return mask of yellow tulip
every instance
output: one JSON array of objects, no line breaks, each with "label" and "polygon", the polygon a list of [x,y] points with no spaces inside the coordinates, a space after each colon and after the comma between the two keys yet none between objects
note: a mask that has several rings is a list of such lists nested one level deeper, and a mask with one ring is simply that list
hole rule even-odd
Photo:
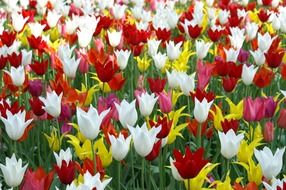
[{"label": "yellow tulip", "polygon": [[72,135],[66,135],[70,140],[66,141],[69,143],[74,147],[76,155],[78,156],[80,160],[85,160],[86,158],[91,159],[93,158],[92,153],[92,148],[91,150],[92,144],[91,146],[91,141],[87,139],[82,143],[81,142],[78,138]]},{"label": "yellow tulip", "polygon": [[220,164],[212,164],[210,163],[203,167],[202,169],[196,177],[190,179],[184,180],[184,183],[187,190],[205,190],[210,188],[202,188],[202,187],[204,183],[207,178],[208,173],[210,173],[215,167],[219,165]]},{"label": "yellow tulip", "polygon": [[249,145],[246,140],[242,140],[240,146],[237,156],[239,161],[244,163],[248,163],[249,159],[253,156],[254,150],[257,147],[261,145],[260,140],[261,142],[262,138],[256,138],[258,139],[254,139]]},{"label": "yellow tulip", "polygon": [[214,122],[214,126],[217,130],[222,131],[222,127],[221,122],[225,120],[224,119],[221,109],[216,105],[215,106],[216,110],[215,112],[211,110],[210,111],[211,115],[212,114],[214,118],[213,124]]},{"label": "yellow tulip", "polygon": [[54,128],[51,132],[50,136],[48,136],[48,135],[44,133],[44,135],[46,138],[48,142],[49,146],[54,152],[58,152],[60,149],[62,137],[59,137],[57,133],[57,130]]},{"label": "yellow tulip", "polygon": [[233,190],[232,186],[231,185],[231,180],[229,176],[229,170],[226,177],[226,178],[224,182],[220,181],[217,181],[213,182],[211,186],[217,185],[216,186],[216,190]]},{"label": "yellow tulip", "polygon": [[172,98],[171,96],[172,100],[172,106],[174,107],[176,104],[178,99],[182,94],[183,96],[183,93],[175,90],[172,90]]},{"label": "yellow tulip", "polygon": [[111,92],[111,88],[109,87],[108,83],[105,82],[105,83],[101,81],[100,80],[97,75],[96,73],[92,73],[93,76],[91,78],[97,81],[99,83],[96,85],[94,85],[94,89],[95,88],[99,89],[105,93],[107,93]]},{"label": "yellow tulip", "polygon": [[81,91],[77,90],[78,93],[86,93],[87,95],[85,100],[83,104],[85,106],[89,106],[91,103],[93,99],[94,95],[94,93],[98,91],[99,90],[96,85],[95,85],[88,89],[87,88],[83,83],[81,86]]},{"label": "yellow tulip", "polygon": [[102,136],[101,138],[94,143],[94,149],[96,153],[100,158],[102,162],[103,167],[107,167],[111,164],[112,160],[112,155],[111,150],[108,151],[105,145],[103,140],[104,140]]},{"label": "yellow tulip", "polygon": [[228,98],[226,96],[226,100],[230,108],[230,114],[233,114],[233,118],[238,120],[242,118],[243,116],[243,100],[242,100],[236,105]]},{"label": "yellow tulip", "polygon": [[137,64],[139,71],[143,73],[144,72],[148,69],[150,65],[151,59],[148,58],[146,52],[142,58],[138,57],[135,57],[135,59],[137,62]]}]

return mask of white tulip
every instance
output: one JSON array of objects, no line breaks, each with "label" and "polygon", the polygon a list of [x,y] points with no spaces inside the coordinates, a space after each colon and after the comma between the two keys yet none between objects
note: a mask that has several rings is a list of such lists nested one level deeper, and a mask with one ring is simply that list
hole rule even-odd
[{"label": "white tulip", "polygon": [[251,51],[250,52],[253,57],[256,64],[260,66],[264,64],[266,60],[264,53],[259,49],[258,49],[254,51],[249,50]]},{"label": "white tulip", "polygon": [[232,27],[230,28],[231,34],[229,37],[231,42],[232,47],[234,47],[236,49],[241,49],[241,48],[243,44],[245,39],[245,34],[244,36],[245,29],[241,29],[237,27]]},{"label": "white tulip", "polygon": [[195,97],[195,101],[194,114],[195,119],[200,123],[201,123],[205,122],[208,116],[210,108],[213,102],[213,100],[209,102],[208,101],[205,97],[201,102]]},{"label": "white tulip", "polygon": [[24,18],[22,14],[20,13],[15,12],[13,13],[12,14],[12,25],[14,29],[16,32],[20,32],[23,28],[25,24],[29,18],[29,17]]},{"label": "white tulip", "polygon": [[59,97],[55,91],[50,92],[52,93],[48,92],[46,98],[40,97],[39,98],[44,104],[43,109],[50,115],[56,118],[60,115],[61,111],[61,101],[63,94],[62,92]]},{"label": "white tulip", "polygon": [[121,70],[124,70],[126,67],[128,63],[128,62],[131,52],[130,50],[117,50],[113,53],[115,53],[117,60],[117,62]]},{"label": "white tulip", "polygon": [[115,103],[116,108],[118,112],[119,118],[119,120],[121,124],[124,128],[127,128],[128,125],[133,126],[137,121],[138,117],[137,112],[135,106],[136,100],[135,100],[130,103],[128,103],[125,99],[119,104]]},{"label": "white tulip", "polygon": [[78,44],[79,42],[80,47],[85,48],[87,47],[92,39],[93,35],[93,31],[90,29],[85,27],[81,27],[77,32],[78,40]]},{"label": "white tulip", "polygon": [[194,91],[195,85],[195,74],[197,73],[194,73],[190,76],[185,73],[181,73],[183,74],[179,75],[180,81],[179,79],[180,88],[184,95],[189,96],[190,96],[190,92]]},{"label": "white tulip", "polygon": [[271,181],[271,185],[270,185],[267,183],[263,181],[264,182],[262,182],[264,186],[266,189],[267,190],[277,190],[279,186],[282,190],[283,188],[283,184],[286,183],[286,178],[282,179],[283,180],[277,179],[273,177]]},{"label": "white tulip", "polygon": [[246,64],[243,64],[242,74],[241,76],[242,80],[245,85],[249,85],[252,84],[254,77],[258,69],[258,67],[255,68],[254,65],[247,66]]},{"label": "white tulip", "polygon": [[161,126],[157,127],[154,127],[149,130],[148,131],[146,123],[145,121],[141,128],[137,125],[136,128],[132,127],[133,126],[128,126],[128,128],[131,133],[134,144],[134,147],[137,153],[142,157],[146,157],[152,150],[155,143],[157,134],[161,131]]},{"label": "white tulip", "polygon": [[161,54],[163,53],[159,52],[154,55],[152,57],[154,61],[155,65],[156,68],[160,70],[160,69],[164,68],[165,65],[167,60],[167,55],[165,54]]},{"label": "white tulip", "polygon": [[228,62],[232,62],[236,63],[240,50],[239,49],[235,49],[231,48],[227,50],[227,49],[224,48],[224,51],[226,55],[226,61]]},{"label": "white tulip", "polygon": [[122,19],[125,13],[125,11],[127,7],[127,6],[123,4],[124,5],[116,4],[118,3],[114,4],[112,8],[114,17],[116,17],[114,18],[118,20]]},{"label": "white tulip", "polygon": [[199,59],[204,59],[206,56],[209,50],[212,45],[212,42],[208,42],[206,43],[202,40],[196,40],[195,45],[196,49],[196,53]]},{"label": "white tulip", "polygon": [[172,61],[176,60],[179,56],[180,56],[181,52],[180,48],[182,44],[182,42],[180,42],[175,45],[174,42],[175,41],[169,41],[169,43],[167,43],[167,48],[166,46],[168,58]]},{"label": "white tulip", "polygon": [[10,71],[5,71],[11,78],[13,85],[14,85],[18,87],[22,86],[25,81],[25,71],[23,66],[21,64],[20,66],[16,68],[12,66],[11,67],[11,71],[9,72]]},{"label": "white tulip", "polygon": [[221,154],[227,159],[229,159],[235,156],[238,152],[240,144],[244,137],[244,135],[242,134],[236,135],[232,128],[225,134],[224,132],[220,132],[220,130],[218,133],[221,145]]},{"label": "white tulip", "polygon": [[273,41],[276,37],[272,38],[268,32],[266,32],[266,33],[262,35],[263,34],[258,33],[258,47],[261,51],[265,53],[266,52],[268,51]]},{"label": "white tulip", "polygon": [[143,93],[142,93],[139,98],[139,109],[141,114],[145,117],[150,116],[153,110],[155,104],[158,98],[159,97],[155,97],[155,95],[153,92],[150,96],[147,92]]},{"label": "white tulip", "polygon": [[149,38],[147,42],[148,48],[148,54],[151,56],[153,56],[157,54],[158,49],[161,42],[161,40],[157,40],[153,39],[150,40]]},{"label": "white tulip", "polygon": [[58,155],[56,152],[53,152],[55,157],[56,161],[58,167],[61,168],[63,160],[64,161],[65,161],[68,166],[69,163],[72,159],[72,154],[70,148],[68,148],[65,150],[61,149]]},{"label": "white tulip", "polygon": [[77,107],[77,115],[78,125],[81,132],[84,136],[90,140],[94,140],[98,135],[100,131],[100,127],[103,120],[105,116],[109,113],[110,109],[104,111],[99,114],[97,110],[91,105],[90,106],[88,112],[83,111],[82,109]]},{"label": "white tulip", "polygon": [[22,49],[21,52],[22,56],[21,65],[26,66],[30,64],[31,64],[32,60],[32,50],[28,51],[26,49]]},{"label": "white tulip", "polygon": [[28,166],[28,164],[26,164],[23,168],[22,165],[22,159],[17,160],[15,154],[13,154],[11,158],[6,157],[6,161],[5,165],[1,164],[0,163],[0,167],[4,176],[5,183],[9,186],[12,187],[16,187],[20,185],[22,181],[26,170]]},{"label": "white tulip", "polygon": [[32,35],[36,38],[42,35],[43,29],[44,29],[46,25],[44,25],[46,24],[42,25],[41,24],[37,22],[35,23],[30,23],[28,24],[31,30]]},{"label": "white tulip", "polygon": [[271,149],[266,146],[262,149],[264,150],[260,150],[260,151],[256,149],[254,151],[255,156],[261,166],[263,173],[264,176],[269,180],[277,176],[280,172],[282,168],[283,164],[283,156],[285,149],[285,147],[281,149],[278,148],[273,156]]},{"label": "white tulip", "polygon": [[72,58],[67,58],[67,57],[62,60],[63,66],[63,70],[66,76],[71,78],[75,78],[77,69],[80,63],[80,58],[76,60],[75,61],[75,56]]},{"label": "white tulip", "polygon": [[30,119],[26,121],[25,120],[26,116],[26,112],[24,110],[23,112],[19,111],[19,112],[13,115],[9,110],[6,110],[7,119],[1,116],[0,117],[0,118],[4,124],[5,128],[6,131],[10,139],[15,140],[19,140],[23,135],[26,129],[31,123],[33,120],[34,119]]},{"label": "white tulip", "polygon": [[117,47],[120,43],[122,35],[122,30],[118,32],[116,31],[111,32],[107,31],[108,37],[109,42],[110,44],[113,48]]},{"label": "white tulip", "polygon": [[54,10],[50,11],[48,11],[47,16],[47,22],[49,26],[50,27],[52,28],[56,26],[59,20],[62,15],[57,12]]},{"label": "white tulip", "polygon": [[116,139],[113,135],[109,135],[110,142],[111,144],[111,148],[112,156],[115,160],[120,161],[124,159],[128,153],[131,140],[131,136],[130,136],[125,139],[123,135],[120,133],[118,137]]}]

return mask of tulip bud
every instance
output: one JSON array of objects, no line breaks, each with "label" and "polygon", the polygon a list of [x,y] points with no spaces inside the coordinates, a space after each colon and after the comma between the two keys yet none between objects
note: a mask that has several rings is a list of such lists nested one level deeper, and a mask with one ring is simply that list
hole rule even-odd
[{"label": "tulip bud", "polygon": [[281,109],[278,120],[278,127],[281,128],[286,128],[286,109]]},{"label": "tulip bud", "polygon": [[161,112],[166,113],[168,113],[172,111],[172,102],[171,91],[167,94],[163,92],[159,93],[158,99],[159,105]]},{"label": "tulip bud", "polygon": [[264,127],[264,133],[263,131],[264,140],[267,142],[272,142],[274,138],[274,126],[273,122],[268,121],[268,123],[267,121]]},{"label": "tulip bud", "polygon": [[37,79],[33,80],[29,80],[29,82],[28,89],[31,95],[35,97],[37,97],[41,95],[42,91],[43,88],[42,83],[40,79]]}]

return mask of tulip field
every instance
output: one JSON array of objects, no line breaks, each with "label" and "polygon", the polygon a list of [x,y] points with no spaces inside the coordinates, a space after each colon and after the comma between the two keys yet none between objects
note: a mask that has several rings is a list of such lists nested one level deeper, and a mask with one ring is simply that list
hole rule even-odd
[{"label": "tulip field", "polygon": [[75,0],[0,0],[0,174],[0,190],[184,190],[286,190],[286,53],[286,1],[281,0]]}]

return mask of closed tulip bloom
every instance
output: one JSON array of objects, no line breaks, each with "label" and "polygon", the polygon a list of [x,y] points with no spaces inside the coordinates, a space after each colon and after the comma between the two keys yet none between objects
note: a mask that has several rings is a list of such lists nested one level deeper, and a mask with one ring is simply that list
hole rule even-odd
[{"label": "closed tulip bloom", "polygon": [[138,117],[137,112],[135,106],[136,100],[135,100],[130,103],[128,103],[125,99],[119,104],[115,103],[116,108],[118,112],[119,118],[119,120],[121,124],[124,128],[127,128],[128,125],[133,126],[137,121]]},{"label": "closed tulip bloom", "polygon": [[158,98],[159,105],[160,109],[160,111],[164,113],[168,113],[172,111],[172,95],[171,90],[169,93],[161,92],[159,93]]},{"label": "closed tulip bloom", "polygon": [[113,53],[115,53],[117,60],[117,62],[121,70],[124,70],[126,67],[128,63],[128,62],[131,52],[130,50],[117,50]]},{"label": "closed tulip bloom", "polygon": [[194,91],[195,85],[195,75],[196,73],[191,74],[190,76],[188,75],[186,74],[188,73],[184,73],[180,75],[179,74],[180,81],[179,79],[180,87],[181,90],[185,96],[189,96],[190,94],[190,92]]},{"label": "closed tulip bloom", "polygon": [[93,36],[93,31],[90,29],[85,27],[81,27],[77,32],[79,46],[82,48],[86,48],[89,44]]},{"label": "closed tulip bloom", "polygon": [[272,142],[274,138],[274,126],[273,122],[269,121],[268,120],[265,124],[263,134],[264,140],[267,142]]},{"label": "closed tulip bloom", "polygon": [[170,73],[167,71],[166,70],[168,83],[170,88],[175,89],[179,87],[180,87],[180,80],[179,76],[180,76],[179,72],[175,70],[174,70]]},{"label": "closed tulip bloom", "polygon": [[137,125],[136,128],[132,127],[133,126],[128,126],[128,128],[131,133],[134,144],[134,147],[137,153],[142,157],[146,157],[152,150],[155,143],[157,134],[161,131],[161,126],[157,127],[154,127],[149,130],[148,129],[145,121],[141,128]]},{"label": "closed tulip bloom", "polygon": [[66,76],[71,78],[75,78],[76,74],[76,72],[80,63],[80,58],[76,60],[75,61],[75,56],[71,58],[65,57],[63,61],[62,60],[63,66],[63,70]]},{"label": "closed tulip bloom", "polygon": [[83,111],[82,109],[77,107],[77,118],[80,131],[85,137],[91,140],[94,140],[98,135],[100,131],[100,127],[103,120],[110,110],[110,109],[104,111],[99,114],[97,110],[91,105],[90,106],[88,112]]},{"label": "closed tulip bloom", "polygon": [[24,175],[25,172],[28,166],[28,164],[26,164],[23,168],[22,165],[22,159],[17,160],[15,156],[15,154],[13,154],[11,158],[6,157],[6,161],[5,165],[1,164],[0,165],[4,178],[6,184],[11,187],[16,187],[20,185],[23,179]]},{"label": "closed tulip bloom", "polygon": [[269,147],[266,146],[262,149],[264,150],[259,150],[255,149],[254,152],[255,156],[262,168],[263,174],[268,180],[271,180],[272,178],[277,176],[280,172],[282,168],[283,164],[283,156],[285,149],[285,147],[281,149],[278,148],[275,153],[274,155]]},{"label": "closed tulip bloom", "polygon": [[169,43],[167,43],[167,55],[170,60],[173,61],[175,60],[180,56],[181,52],[180,48],[182,44],[182,42],[180,42],[176,44],[175,45],[174,41],[169,41]]},{"label": "closed tulip bloom", "polygon": [[23,28],[25,24],[29,18],[29,17],[24,18],[22,14],[20,13],[15,12],[13,13],[12,14],[12,25],[14,29],[16,32],[20,32]]},{"label": "closed tulip bloom", "polygon": [[247,66],[246,64],[243,64],[242,73],[241,78],[242,76],[242,80],[245,85],[249,85],[252,84],[254,77],[258,69],[258,67],[255,68],[254,65]]},{"label": "closed tulip bloom", "polygon": [[213,100],[209,102],[208,101],[206,98],[202,98],[204,99],[200,102],[195,96],[195,100],[194,115],[195,119],[200,123],[202,123],[206,121],[209,113],[210,108],[213,102]]},{"label": "closed tulip bloom", "polygon": [[248,40],[252,40],[256,37],[258,29],[258,25],[256,23],[252,22],[248,22],[246,25],[246,32],[248,39]]},{"label": "closed tulip bloom", "polygon": [[122,35],[122,30],[118,32],[116,31],[111,32],[107,31],[107,32],[109,43],[113,48],[117,47],[120,43]]},{"label": "closed tulip bloom", "polygon": [[112,156],[115,160],[120,161],[124,159],[128,153],[131,140],[131,136],[130,136],[125,139],[123,135],[122,136],[121,132],[117,138],[112,135],[109,135],[109,139],[111,143],[111,146]]},{"label": "closed tulip bloom", "polygon": [[21,64],[21,65],[26,66],[30,64],[31,64],[32,60],[32,52],[33,54],[32,50],[28,51],[25,49],[21,50],[22,57]]},{"label": "closed tulip bloom", "polygon": [[141,114],[145,117],[150,116],[152,112],[156,102],[158,98],[159,97],[155,97],[155,95],[153,92],[150,96],[147,92],[140,94],[138,101],[139,99],[139,109]]},{"label": "closed tulip bloom", "polygon": [[50,27],[52,28],[56,26],[59,20],[62,15],[57,12],[56,10],[51,10],[53,11],[48,11],[47,16],[47,22],[49,26]]},{"label": "closed tulip bloom", "polygon": [[246,97],[243,102],[243,116],[246,121],[260,121],[265,115],[265,108],[264,99],[259,97],[252,99],[252,97]]},{"label": "closed tulip bloom", "polygon": [[34,119],[30,119],[26,121],[25,120],[26,116],[26,112],[25,111],[21,112],[21,111],[13,115],[8,109],[6,111],[7,119],[4,117],[0,116],[0,118],[4,124],[5,128],[6,131],[10,139],[15,140],[19,140],[23,135],[25,131],[25,130],[30,124],[33,120]]},{"label": "closed tulip bloom", "polygon": [[55,91],[50,92],[52,93],[48,92],[46,98],[40,97],[38,98],[44,103],[44,107],[43,108],[47,113],[55,118],[56,118],[60,115],[61,111],[61,101],[63,94],[62,92],[59,97]]},{"label": "closed tulip bloom", "polygon": [[166,54],[163,54],[159,52],[154,55],[152,57],[154,61],[155,65],[156,68],[160,70],[160,69],[164,68],[165,65],[168,57],[167,56]]},{"label": "closed tulip bloom", "polygon": [[210,42],[205,43],[204,41],[200,40],[196,40],[195,44],[196,48],[196,53],[199,59],[204,59],[206,56],[209,50],[212,45],[212,43]]},{"label": "closed tulip bloom", "polygon": [[244,137],[244,135],[242,134],[236,135],[232,128],[226,134],[222,132],[218,132],[221,145],[221,154],[227,159],[229,159],[235,156],[238,152],[240,144]]},{"label": "closed tulip bloom", "polygon": [[157,54],[158,48],[161,42],[161,40],[157,40],[153,39],[150,40],[149,38],[147,42],[148,46],[148,54],[151,56],[153,56]]},{"label": "closed tulip bloom", "polygon": [[280,112],[278,119],[278,127],[280,128],[284,128],[285,130],[286,126],[286,109],[281,109]]},{"label": "closed tulip bloom", "polygon": [[18,87],[22,86],[25,81],[25,71],[23,66],[22,65],[17,68],[13,67],[12,65],[10,73],[9,71],[4,71],[10,76],[12,80],[13,85],[17,86]]}]

